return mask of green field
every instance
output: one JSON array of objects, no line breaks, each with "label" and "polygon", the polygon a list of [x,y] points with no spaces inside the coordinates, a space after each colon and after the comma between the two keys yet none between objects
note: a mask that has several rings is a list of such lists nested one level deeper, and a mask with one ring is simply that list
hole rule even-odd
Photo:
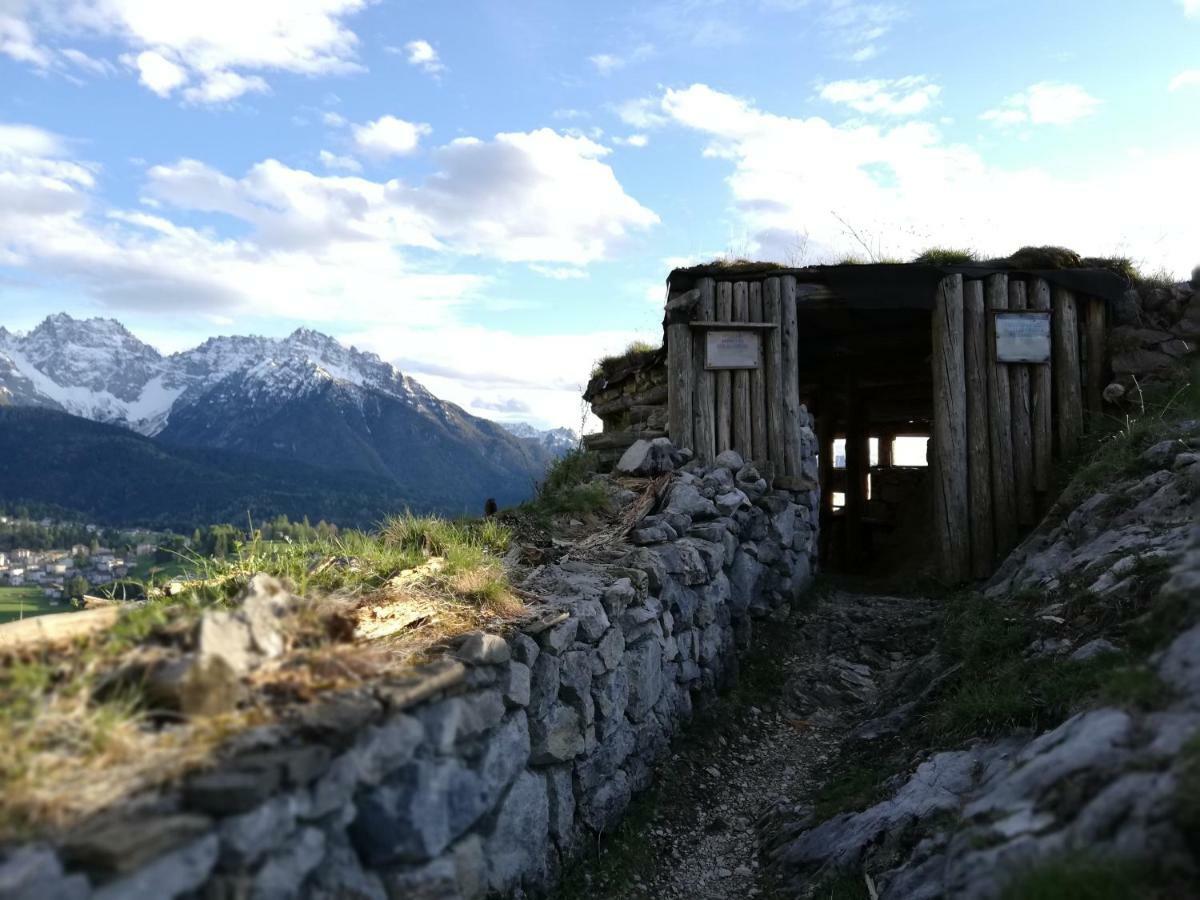
[{"label": "green field", "polygon": [[68,603],[60,600],[57,606],[50,605],[50,599],[44,596],[41,587],[34,586],[30,587],[0,587],[0,624],[21,618],[53,613],[70,611],[74,608]]}]

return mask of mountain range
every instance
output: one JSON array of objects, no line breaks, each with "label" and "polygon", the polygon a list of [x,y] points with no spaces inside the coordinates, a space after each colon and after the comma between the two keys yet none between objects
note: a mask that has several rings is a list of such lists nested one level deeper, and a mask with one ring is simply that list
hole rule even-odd
[{"label": "mountain range", "polygon": [[[164,356],[112,319],[80,320],[58,313],[23,336],[0,328],[0,405],[37,408],[61,415],[22,420],[27,429],[53,421],[81,441],[103,439],[110,447],[114,433],[74,427],[64,415],[132,431],[163,453],[218,452],[244,461],[243,467],[272,463],[293,465],[310,489],[323,479],[353,478],[358,490],[375,480],[380,496],[401,497],[415,511],[455,514],[479,511],[488,496],[505,505],[526,499],[550,462],[575,446],[578,438],[566,428],[543,432],[523,424],[505,426],[473,415],[439,398],[374,354],[345,347],[325,334],[301,328],[282,340],[252,336],[214,337],[187,351]],[[105,477],[104,472],[87,472],[86,456],[74,460],[76,481]],[[21,499],[70,504],[27,495]],[[322,494],[336,493],[336,487],[320,488]]]}]

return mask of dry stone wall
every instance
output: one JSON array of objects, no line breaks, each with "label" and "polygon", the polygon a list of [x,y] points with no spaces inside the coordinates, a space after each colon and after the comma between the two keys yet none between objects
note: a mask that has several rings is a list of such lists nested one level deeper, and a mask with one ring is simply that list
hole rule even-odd
[{"label": "dry stone wall", "polygon": [[698,701],[736,676],[738,648],[747,646],[755,617],[768,616],[798,598],[810,583],[815,558],[817,494],[774,491],[733,453],[709,470],[691,463],[675,475],[658,508],[631,534],[632,548],[608,562],[564,561],[531,572],[523,587],[547,598],[538,618],[508,635],[473,634],[449,657],[400,678],[314,704],[296,720],[242,734],[216,768],[194,775],[170,793],[134,800],[64,841],[8,848],[0,862],[0,900],[172,897],[251,898],[462,898],[539,895],[551,888],[565,864],[619,822],[633,795],[650,785],[655,765]]},{"label": "dry stone wall", "polygon": [[627,448],[640,439],[649,440],[667,436],[667,369],[664,357],[660,355],[618,370],[610,375],[599,375],[590,382],[584,397],[603,424],[602,432],[584,436],[585,448],[596,454],[603,470],[610,469]]}]

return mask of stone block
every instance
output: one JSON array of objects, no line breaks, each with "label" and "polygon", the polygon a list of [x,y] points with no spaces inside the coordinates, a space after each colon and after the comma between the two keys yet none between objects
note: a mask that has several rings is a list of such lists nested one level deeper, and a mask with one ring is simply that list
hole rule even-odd
[{"label": "stone block", "polygon": [[536,765],[550,765],[571,760],[584,751],[583,718],[575,708],[564,704],[556,704],[544,716],[532,717],[530,721],[531,762]]}]

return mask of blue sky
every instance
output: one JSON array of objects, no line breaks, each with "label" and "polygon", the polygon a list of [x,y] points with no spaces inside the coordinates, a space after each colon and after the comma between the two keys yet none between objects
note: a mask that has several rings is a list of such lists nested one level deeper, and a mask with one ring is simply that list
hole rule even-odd
[{"label": "blue sky", "polygon": [[162,350],[179,350],[217,333],[285,334],[304,324],[381,354],[446,398],[488,417],[579,425],[579,390],[595,358],[638,337],[658,339],[663,280],[671,266],[729,254],[817,264],[846,256],[907,257],[937,243],[1002,254],[1026,243],[1062,243],[1089,254],[1126,253],[1148,269],[1186,275],[1200,254],[1200,0],[1068,2],[859,2],[855,0],[666,0],[635,3],[401,3],[390,0],[0,0],[0,325],[26,330],[50,312],[114,316]]}]

